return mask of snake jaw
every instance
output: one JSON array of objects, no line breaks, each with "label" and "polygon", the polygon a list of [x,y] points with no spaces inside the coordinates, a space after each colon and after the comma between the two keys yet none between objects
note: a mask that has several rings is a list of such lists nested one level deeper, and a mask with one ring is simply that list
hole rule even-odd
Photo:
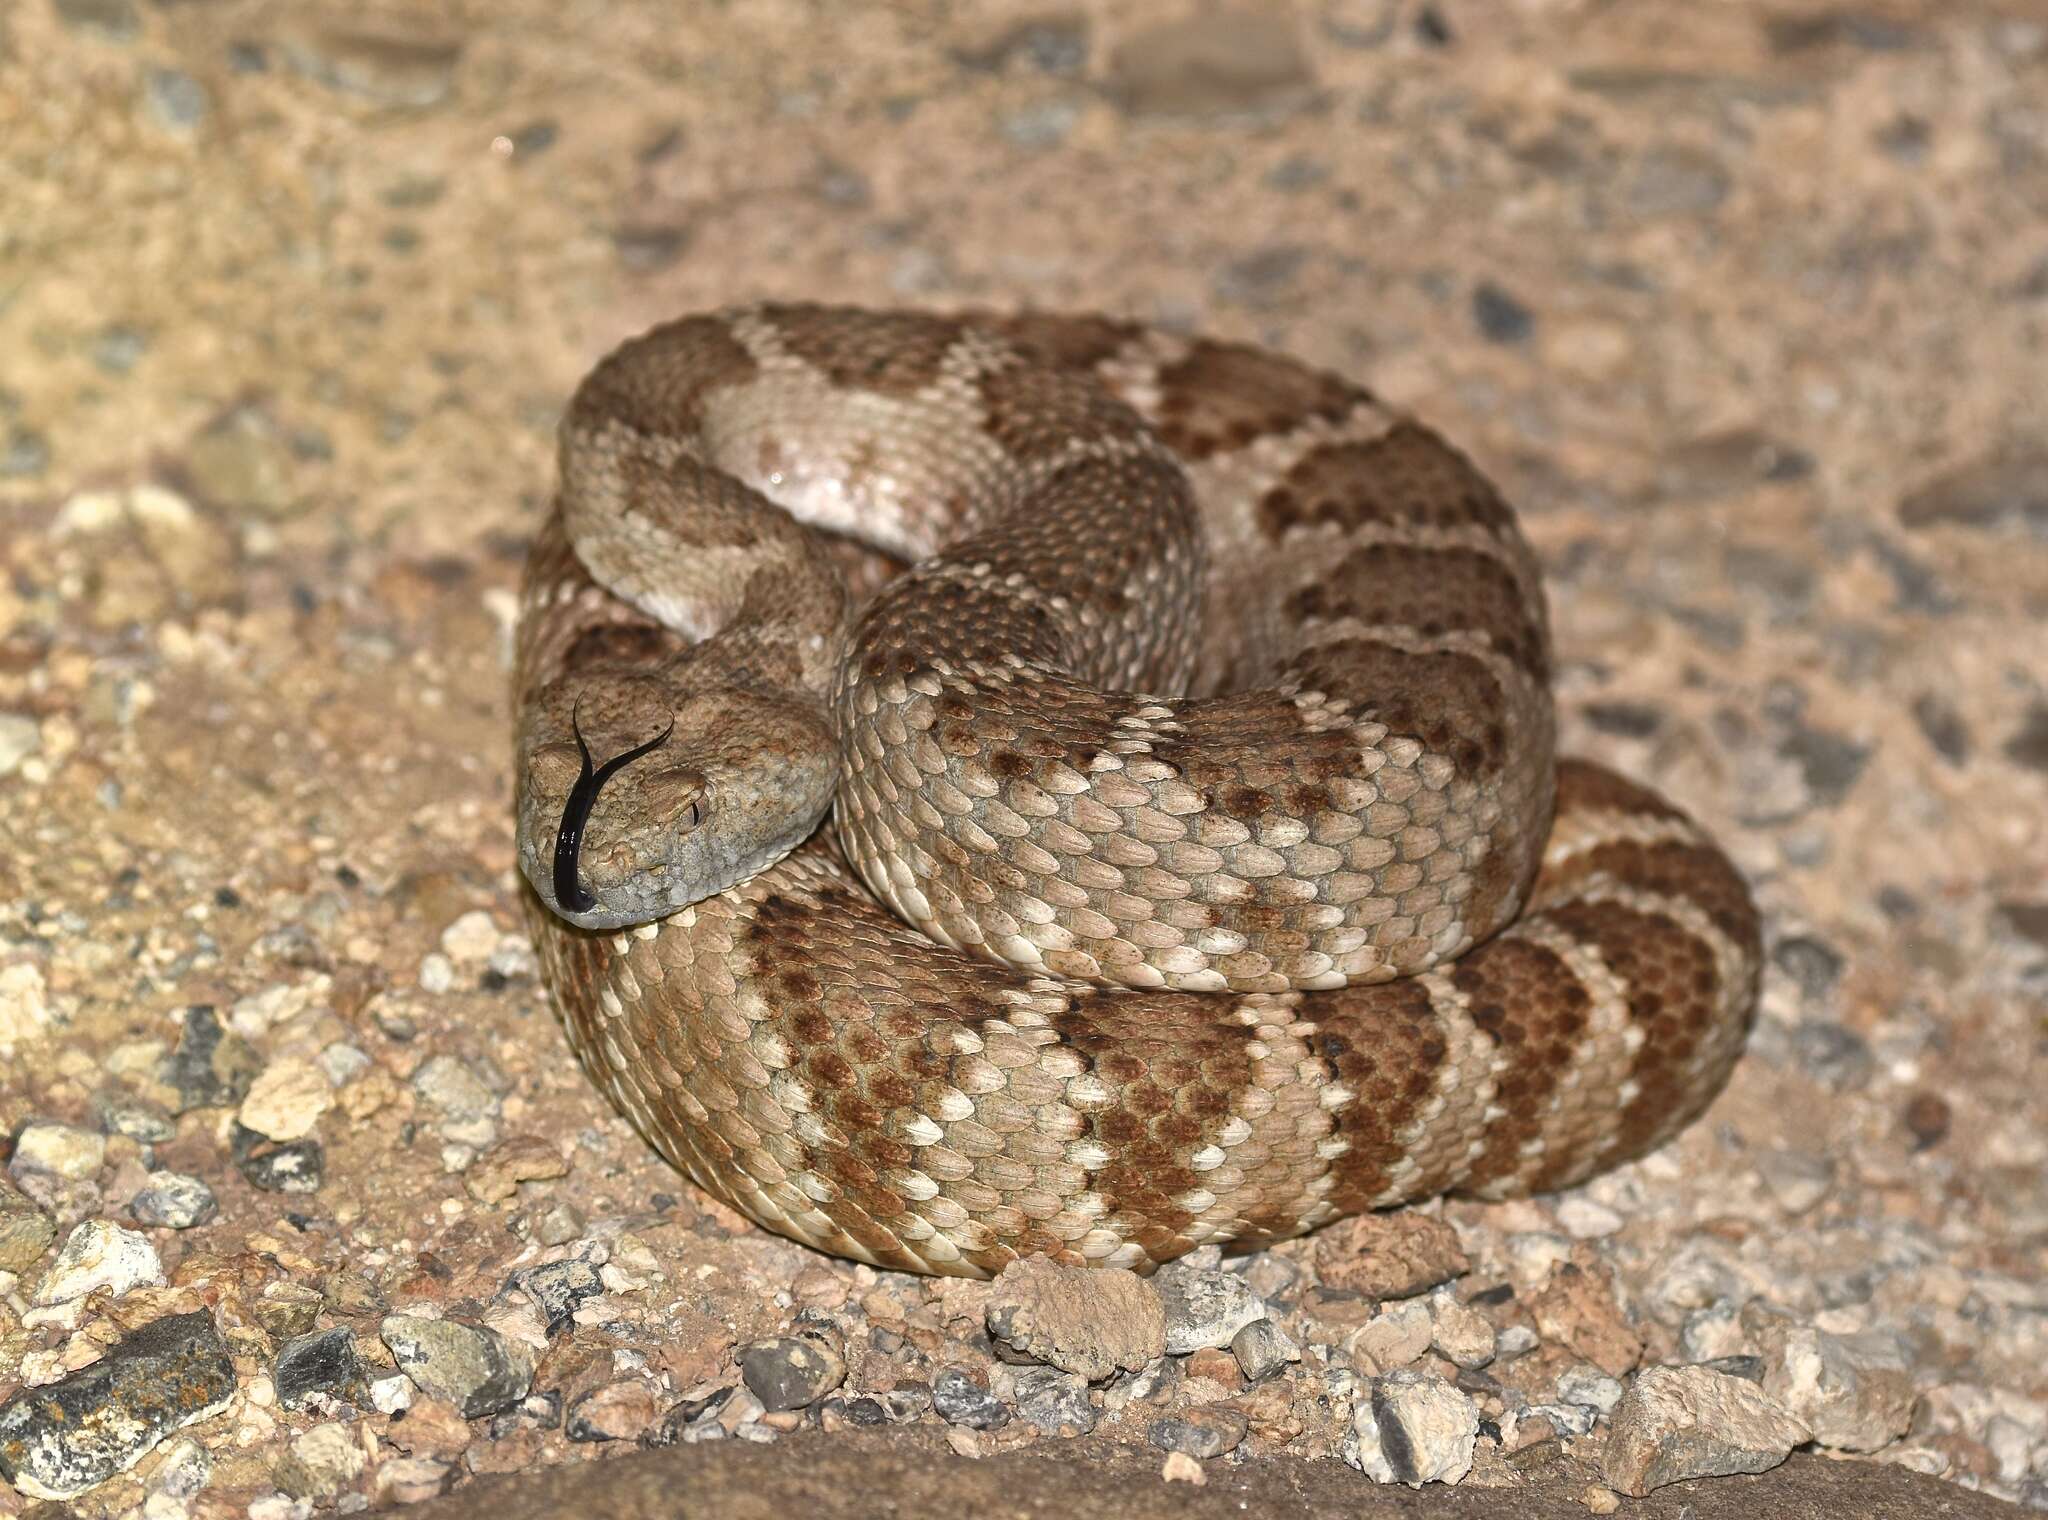
[{"label": "snake jaw", "polygon": [[[603,785],[623,767],[664,744],[675,729],[674,717],[656,738],[620,754],[593,769],[592,756],[580,730],[580,702],[572,711],[572,730],[581,758],[580,773],[565,802],[556,835],[553,865],[553,886],[559,912],[585,914],[598,906],[597,899],[583,888],[580,879],[580,858],[584,833],[591,810]],[[691,802],[692,828],[702,813],[696,801]]]}]

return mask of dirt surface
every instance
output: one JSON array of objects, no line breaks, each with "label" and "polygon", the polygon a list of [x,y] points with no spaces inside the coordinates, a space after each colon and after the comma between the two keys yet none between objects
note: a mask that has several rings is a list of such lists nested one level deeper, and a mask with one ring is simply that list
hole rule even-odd
[{"label": "dirt surface", "polygon": [[[205,1309],[234,1372],[226,1404],[75,1500],[73,1513],[271,1519],[413,1498],[671,1437],[737,1376],[736,1349],[802,1328],[833,1340],[845,1385],[799,1410],[712,1409],[747,1450],[675,1453],[759,1494],[805,1471],[809,1425],[891,1420],[902,1479],[969,1513],[993,1467],[929,1463],[934,1379],[955,1365],[993,1383],[1007,1424],[942,1429],[1019,1482],[1092,1484],[1103,1459],[1024,1420],[982,1328],[987,1290],[856,1270],[755,1231],[666,1170],[575,1069],[533,973],[511,849],[507,642],[520,557],[552,489],[553,425],[577,377],[614,342],[662,316],[750,297],[1093,309],[1269,343],[1362,378],[1469,449],[1520,508],[1550,578],[1564,741],[1662,787],[1724,839],[1764,904],[1772,959],[1752,1048],[1716,1107],[1665,1152],[1561,1198],[1423,1210],[1462,1262],[1441,1289],[1371,1281],[1369,1229],[1281,1247],[1242,1267],[1304,1356],[1256,1384],[1216,1347],[1087,1409],[1120,1442],[1200,1412],[1237,1435],[1206,1488],[1366,1483],[1339,1461],[1362,1389],[1393,1356],[1468,1393],[1481,1424],[1479,1476],[1590,1426],[1638,1367],[1712,1360],[1767,1385],[1790,1336],[1825,1337],[1853,1367],[1820,1439],[1945,1479],[1961,1514],[1965,1487],[2048,1507],[2048,327],[2048,24],[2037,1],[1307,0],[1249,11],[1189,4],[475,3],[22,0],[0,7],[0,1122],[0,1395],[57,1385],[140,1325]],[[489,1377],[435,1394],[397,1371],[390,1314],[487,1326],[531,1380],[502,1403]],[[1856,1471],[1812,1461],[1688,1488],[1685,1502],[1799,1512],[1799,1487]],[[337,1329],[361,1372],[279,1354]],[[519,1272],[545,1265],[575,1292],[551,1309]],[[1473,1367],[1451,1357],[1452,1323],[1498,1349]],[[317,1373],[314,1396],[286,1409],[279,1384]],[[0,1517],[35,1502],[0,1484]]]},{"label": "dirt surface", "polygon": [[[1141,1520],[1218,1520],[1250,1514],[1318,1518],[1429,1516],[1464,1520],[1584,1520],[1591,1473],[1561,1459],[1530,1463],[1523,1483],[1508,1489],[1382,1487],[1337,1464],[1263,1459],[1212,1471],[1202,1486],[1164,1482],[1142,1452],[1096,1440],[1056,1453],[1041,1447],[976,1461],[954,1456],[930,1433],[800,1437],[780,1451],[734,1445],[649,1454],[605,1464],[596,1480],[565,1471],[536,1480],[497,1481],[407,1512],[428,1520],[535,1520],[570,1512],[596,1520],[650,1520],[662,1516],[714,1513],[736,1520],[778,1520],[790,1514],[892,1517],[961,1512],[992,1520],[1109,1516]],[[1839,1463],[1802,1455],[1767,1477],[1738,1477],[1676,1484],[1628,1508],[1639,1520],[1747,1520],[1766,1513],[1778,1520],[1919,1520],[1930,1515],[1977,1520],[2019,1516],[2017,1507],[1894,1467]]]}]

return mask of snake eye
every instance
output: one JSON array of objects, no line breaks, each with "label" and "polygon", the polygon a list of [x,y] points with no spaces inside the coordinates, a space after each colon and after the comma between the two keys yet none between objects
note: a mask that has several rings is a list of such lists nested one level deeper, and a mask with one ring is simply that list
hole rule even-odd
[{"label": "snake eye", "polygon": [[702,820],[705,791],[705,778],[701,771],[685,767],[675,767],[648,774],[639,781],[641,802],[649,821],[661,820],[661,826],[679,833],[686,833],[698,827]]}]

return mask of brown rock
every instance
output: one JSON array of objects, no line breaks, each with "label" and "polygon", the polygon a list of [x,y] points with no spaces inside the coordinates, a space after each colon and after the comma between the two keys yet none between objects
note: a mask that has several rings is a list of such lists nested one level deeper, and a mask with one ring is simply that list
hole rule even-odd
[{"label": "brown rock", "polygon": [[653,1394],[646,1383],[638,1378],[624,1378],[588,1391],[574,1401],[566,1413],[564,1429],[570,1440],[584,1442],[636,1439],[653,1424],[659,1413]]},{"label": "brown rock", "polygon": [[1374,1299],[1401,1299],[1417,1295],[1461,1275],[1471,1267],[1453,1228],[1440,1219],[1414,1212],[1364,1215],[1337,1223],[1316,1239],[1315,1269],[1325,1287],[1346,1290]]},{"label": "brown rock", "polygon": [[1528,1308],[1543,1339],[1560,1345],[1614,1377],[1622,1377],[1639,1363],[1644,1345],[1620,1307],[1607,1270],[1594,1264],[1590,1256],[1585,1264],[1576,1259],[1560,1264],[1541,1288],[1529,1298]]},{"label": "brown rock", "polygon": [[1151,1284],[1125,1269],[1064,1268],[1038,1256],[1008,1264],[995,1281],[985,1314],[989,1334],[1022,1355],[1079,1374],[1092,1382],[1104,1380],[1119,1369],[1138,1371],[1166,1350],[1166,1321],[1162,1300]]},{"label": "brown rock", "polygon": [[425,1395],[418,1395],[400,1417],[393,1420],[379,1435],[383,1441],[413,1455],[453,1458],[460,1455],[470,1444],[473,1435],[469,1423],[450,1402]]},{"label": "brown rock", "polygon": [[1291,29],[1265,13],[1247,10],[1214,12],[1155,25],[1129,37],[1115,49],[1110,65],[1110,89],[1125,109],[1134,113],[1198,116],[1234,115],[1286,107],[1306,97],[1315,79]]},{"label": "brown rock", "polygon": [[0,1182],[0,1270],[25,1272],[39,1261],[54,1237],[55,1222],[32,1201],[4,1182]]},{"label": "brown rock", "polygon": [[514,1197],[521,1182],[557,1178],[567,1175],[568,1167],[556,1145],[537,1135],[514,1135],[506,1138],[490,1148],[465,1173],[465,1185],[472,1196],[486,1203],[502,1203]]}]

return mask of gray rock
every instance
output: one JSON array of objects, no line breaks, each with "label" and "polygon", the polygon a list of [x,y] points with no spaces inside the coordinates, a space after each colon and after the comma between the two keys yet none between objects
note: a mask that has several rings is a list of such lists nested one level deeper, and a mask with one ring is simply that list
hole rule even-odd
[{"label": "gray rock", "polygon": [[175,1139],[176,1125],[172,1117],[153,1104],[115,1094],[104,1094],[95,1100],[95,1114],[108,1132],[126,1136],[147,1146]]},{"label": "gray rock", "polygon": [[1752,1384],[1699,1367],[1655,1367],[1638,1374],[1617,1406],[1600,1460],[1606,1484],[1620,1493],[1640,1497],[1666,1484],[1694,1478],[1767,1471],[1782,1463],[1792,1448],[1810,1438],[1810,1430]]},{"label": "gray rock", "polygon": [[284,50],[292,66],[308,77],[343,92],[394,105],[425,107],[438,104],[448,95],[461,50],[457,42],[428,38],[411,38],[336,26],[303,33],[288,40]]},{"label": "gray rock", "polygon": [[1611,1413],[1624,1395],[1624,1387],[1619,1380],[1588,1364],[1582,1364],[1561,1370],[1556,1381],[1556,1395],[1561,1402],[1589,1408],[1602,1415]]},{"label": "gray rock", "polygon": [[932,1381],[932,1404],[935,1411],[950,1423],[972,1429],[997,1429],[1007,1424],[1011,1417],[1009,1409],[978,1377],[972,1369],[960,1366],[950,1366],[940,1370]]},{"label": "gray rock", "polygon": [[1097,1424],[1097,1414],[1088,1397],[1088,1381],[1081,1375],[1051,1367],[1020,1368],[1013,1376],[1018,1410],[1027,1422],[1043,1433],[1075,1436],[1089,1434]]},{"label": "gray rock", "polygon": [[1523,343],[1531,336],[1535,326],[1534,313],[1521,301],[1506,290],[1490,281],[1482,281],[1474,289],[1471,302],[1474,322],[1483,337],[1493,343],[1508,345]]},{"label": "gray rock", "polygon": [[41,1259],[54,1237],[55,1225],[53,1219],[31,1200],[10,1186],[0,1182],[0,1271],[25,1272]]},{"label": "gray rock", "polygon": [[114,324],[102,329],[93,342],[91,354],[95,366],[105,373],[113,375],[127,375],[147,351],[149,344],[149,335],[140,329],[120,324]]},{"label": "gray rock", "polygon": [[44,435],[28,427],[17,425],[9,429],[4,449],[0,449],[0,477],[15,478],[33,478],[42,475],[49,465],[51,455],[48,441]]},{"label": "gray rock", "polygon": [[2015,764],[2033,771],[2048,773],[2048,703],[2036,701],[2028,710],[2020,725],[2002,746],[2003,753]]},{"label": "gray rock", "polygon": [[428,1059],[414,1074],[411,1084],[421,1100],[438,1113],[437,1130],[444,1139],[481,1148],[495,1142],[498,1137],[498,1116],[502,1107],[500,1098],[471,1067],[455,1057],[443,1055]]},{"label": "gray rock", "polygon": [[745,1383],[769,1413],[806,1407],[841,1385],[847,1369],[840,1350],[820,1335],[783,1336],[753,1343],[739,1349],[736,1356]]},{"label": "gray rock", "polygon": [[1716,210],[1728,195],[1732,180],[1720,161],[1699,148],[1669,145],[1652,148],[1639,162],[1625,189],[1628,206],[1635,215],[1646,218],[1707,215]]},{"label": "gray rock", "polygon": [[1231,1339],[1230,1349],[1247,1381],[1255,1383],[1278,1374],[1289,1364],[1301,1360],[1301,1348],[1282,1328],[1271,1320],[1259,1319],[1246,1325]]},{"label": "gray rock", "polygon": [[262,1065],[261,1057],[240,1036],[223,1027],[212,1005],[193,1005],[185,1011],[182,1034],[176,1049],[165,1059],[159,1076],[179,1094],[178,1114],[195,1108],[239,1105]]},{"label": "gray rock", "polygon": [[1266,1317],[1266,1306],[1242,1279],[1232,1272],[1202,1269],[1174,1263],[1160,1269],[1151,1280],[1164,1308],[1166,1353],[1182,1356],[1202,1348],[1227,1346],[1244,1326]]},{"label": "gray rock", "polygon": [[94,33],[107,40],[121,42],[132,41],[139,29],[138,15],[132,0],[53,0],[53,9],[60,21],[75,30]]},{"label": "gray rock", "polygon": [[1226,1405],[1212,1405],[1192,1409],[1182,1416],[1157,1419],[1147,1427],[1147,1441],[1160,1450],[1183,1453],[1199,1460],[1207,1460],[1228,1453],[1242,1442],[1248,1430],[1248,1419],[1242,1412]]},{"label": "gray rock", "polygon": [[996,1279],[985,1312],[986,1329],[1002,1347],[1098,1383],[1121,1369],[1139,1370],[1166,1350],[1166,1312],[1155,1286],[1125,1269],[1064,1268],[1038,1256],[1011,1262]]},{"label": "gray rock", "polygon": [[129,1212],[139,1224],[177,1229],[191,1228],[211,1221],[219,1212],[214,1192],[202,1179],[188,1174],[162,1171],[151,1175],[149,1182],[130,1199]]},{"label": "gray rock", "polygon": [[1915,1400],[1908,1350],[1896,1335],[1877,1330],[1838,1336],[1807,1326],[1790,1324],[1764,1331],[1763,1392],[1809,1428],[1815,1441],[1828,1448],[1860,1452],[1876,1451],[1905,1434],[1912,1419]]},{"label": "gray rock", "polygon": [[454,1405],[467,1419],[492,1414],[519,1404],[530,1388],[533,1371],[531,1352],[491,1329],[447,1319],[437,1320],[405,1315],[389,1315],[381,1322],[380,1333],[398,1366],[421,1391]]},{"label": "gray rock", "polygon": [[1942,693],[1928,690],[1915,698],[1910,709],[1916,725],[1931,747],[1952,765],[1960,766],[1968,762],[1974,747],[1970,726],[1959,709]]},{"label": "gray rock", "polygon": [[2048,450],[2020,446],[1995,451],[1966,462],[1922,485],[1900,501],[1897,511],[1901,524],[1912,529],[1950,523],[1979,530],[2009,524],[2048,533]]},{"label": "gray rock", "polygon": [[204,119],[210,107],[209,93],[198,80],[180,70],[168,68],[153,68],[146,73],[144,84],[145,106],[151,118],[166,129],[176,133],[188,133]]},{"label": "gray rock", "polygon": [[1079,11],[1061,11],[1024,18],[970,44],[954,48],[951,56],[963,66],[981,72],[999,72],[1017,62],[1051,74],[1067,76],[1079,74],[1087,59],[1090,33],[1089,19]]},{"label": "gray rock", "polygon": [[316,1393],[341,1401],[359,1402],[364,1391],[364,1371],[356,1352],[353,1332],[345,1325],[322,1331],[315,1331],[290,1339],[278,1350],[273,1367],[273,1381],[280,1404],[289,1410],[304,1406]]},{"label": "gray rock", "polygon": [[1758,1175],[1782,1211],[1794,1217],[1807,1213],[1819,1204],[1834,1187],[1835,1165],[1830,1157],[1797,1151],[1772,1150],[1758,1154],[1755,1165]]},{"label": "gray rock", "polygon": [[174,1431],[224,1410],[236,1386],[229,1352],[206,1311],[157,1319],[107,1351],[100,1360],[56,1382],[19,1392],[0,1406],[0,1476],[31,1497],[62,1501],[129,1469]]},{"label": "gray rock", "polygon": [[568,1325],[577,1309],[590,1300],[602,1295],[605,1289],[596,1268],[588,1261],[570,1257],[562,1261],[522,1269],[512,1274],[507,1285],[527,1295],[542,1312],[547,1332],[551,1337]]},{"label": "gray rock", "polygon": [[324,1178],[324,1150],[318,1140],[309,1138],[277,1143],[238,1123],[231,1129],[230,1148],[237,1170],[252,1186],[264,1191],[298,1194],[317,1192]]},{"label": "gray rock", "polygon": [[1109,92],[1130,113],[1207,117],[1264,114],[1305,103],[1316,81],[1290,27],[1275,25],[1268,15],[1245,11],[1212,11],[1143,28],[1127,36],[1115,49],[1108,69]]},{"label": "gray rock", "polygon": [[1825,941],[1806,933],[1783,936],[1771,947],[1771,961],[1797,983],[1804,997],[1816,1001],[1826,998],[1834,989],[1846,964],[1842,955]]},{"label": "gray rock", "polygon": [[1498,1348],[1494,1324],[1476,1310],[1460,1302],[1447,1291],[1438,1291],[1426,1299],[1431,1325],[1432,1344],[1437,1351],[1456,1366],[1469,1370],[1486,1366],[1494,1360]]},{"label": "gray rock", "polygon": [[1354,1411],[1354,1442],[1345,1443],[1344,1457],[1377,1483],[1399,1482],[1416,1488],[1427,1482],[1457,1483],[1470,1471],[1478,1432],[1478,1408],[1466,1394],[1441,1379],[1418,1372],[1395,1371],[1373,1379],[1367,1396]]}]

